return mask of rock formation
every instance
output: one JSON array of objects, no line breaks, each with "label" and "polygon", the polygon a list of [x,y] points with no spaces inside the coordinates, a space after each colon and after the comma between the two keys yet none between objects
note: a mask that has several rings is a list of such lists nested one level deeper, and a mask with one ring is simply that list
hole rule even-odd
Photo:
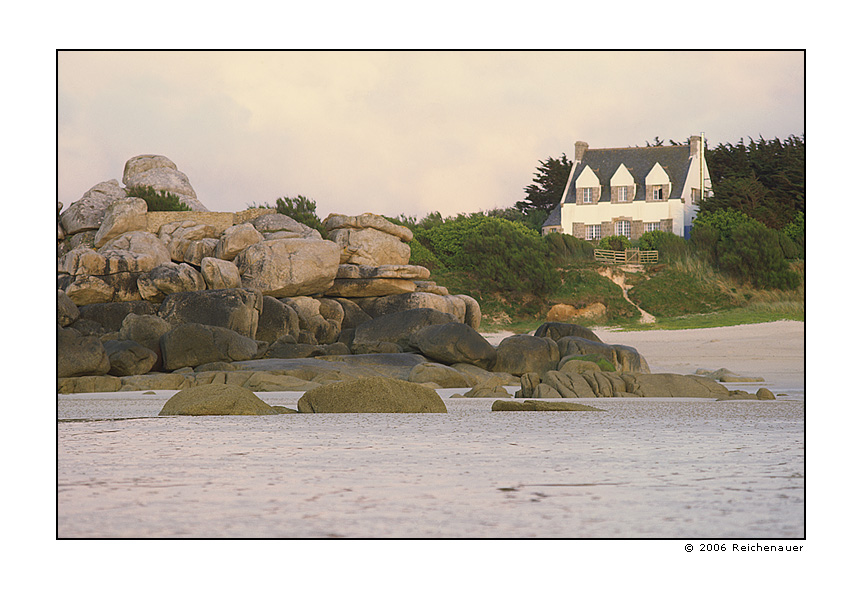
[{"label": "rock formation", "polygon": [[159,413],[160,416],[188,415],[194,416],[213,415],[273,415],[279,412],[256,396],[252,391],[235,385],[211,384],[180,391],[170,398]]},{"label": "rock formation", "polygon": [[300,413],[447,413],[446,407],[443,401],[433,389],[420,385],[399,380],[377,377],[321,386],[305,393],[298,401],[298,409]]},{"label": "rock formation", "polygon": [[[652,375],[644,358],[633,348],[605,343],[587,328],[560,322],[545,323],[532,335],[515,335],[492,347],[477,331],[482,317],[477,301],[434,284],[427,269],[410,263],[411,231],[376,215],[330,215],[323,223],[327,236],[270,209],[251,209],[238,213],[212,213],[200,204],[187,178],[164,156],[147,155],[128,160],[122,177],[126,187],[146,185],[180,195],[193,211],[148,212],[145,201],[129,197],[116,180],[97,184],[63,212],[58,206],[57,319],[58,393],[106,390],[179,389],[225,384],[253,390],[315,390],[333,383],[368,378],[394,379],[414,391],[431,391],[427,386],[471,388],[465,396],[510,396],[503,386],[521,386],[517,398],[566,398],[626,396],[704,396],[730,399],[730,393],[713,379],[694,375]],[[306,409],[319,410],[309,397]]]}]

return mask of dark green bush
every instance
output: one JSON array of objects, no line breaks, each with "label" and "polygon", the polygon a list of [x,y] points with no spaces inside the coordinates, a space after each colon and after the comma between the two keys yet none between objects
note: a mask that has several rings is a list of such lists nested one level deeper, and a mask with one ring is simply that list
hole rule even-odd
[{"label": "dark green bush", "polygon": [[576,261],[592,260],[593,256],[594,246],[588,241],[571,236],[571,235],[559,233],[551,233],[543,237],[543,238],[549,249],[554,260],[559,264],[564,264]]},{"label": "dark green bush", "polygon": [[295,197],[282,197],[276,200],[276,209],[278,213],[285,215],[311,228],[316,230],[323,235],[327,234],[323,225],[316,212],[316,202],[302,195]]},{"label": "dark green bush", "polygon": [[596,247],[598,249],[604,249],[618,251],[623,251],[632,247],[630,239],[622,235],[612,235],[601,238]]},{"label": "dark green bush", "polygon": [[177,195],[163,190],[157,192],[153,187],[149,186],[139,185],[127,189],[127,197],[143,199],[147,203],[148,211],[191,211],[190,207],[181,201]]},{"label": "dark green bush", "polygon": [[741,224],[733,228],[727,238],[720,238],[717,247],[717,263],[720,270],[738,279],[749,282],[757,288],[783,289],[788,290],[796,288],[800,283],[800,276],[791,270],[783,252],[778,232],[770,229],[756,220]]},{"label": "dark green bush", "polygon": [[687,242],[684,238],[669,232],[663,231],[655,230],[643,234],[639,240],[639,248],[642,250],[655,250],[659,252],[661,259],[665,261],[677,259],[682,259],[687,254],[688,248]]},{"label": "dark green bush", "polygon": [[805,255],[805,216],[802,211],[798,211],[792,221],[782,229],[782,233],[791,239],[797,247],[798,257],[802,259]]},{"label": "dark green bush", "polygon": [[476,214],[450,219],[424,227],[419,225],[414,232],[415,241],[426,247],[444,267],[469,273],[484,288],[489,290],[541,294],[549,292],[559,280],[552,265],[549,248],[539,234],[522,224],[498,217]]},{"label": "dark green bush", "polygon": [[442,263],[421,241],[414,239],[409,244],[411,251],[410,260],[410,264],[422,266],[432,270],[437,269],[441,269],[445,267]]},{"label": "dark green bush", "polygon": [[690,247],[709,263],[714,266],[716,265],[717,251],[717,245],[719,241],[720,235],[719,229],[708,225],[702,225],[700,226],[693,226],[690,236]]},{"label": "dark green bush", "polygon": [[736,209],[718,209],[720,210],[702,212],[694,219],[690,239],[693,249],[714,266],[718,265],[719,243],[730,239],[731,233],[738,226],[756,221],[744,213]]}]

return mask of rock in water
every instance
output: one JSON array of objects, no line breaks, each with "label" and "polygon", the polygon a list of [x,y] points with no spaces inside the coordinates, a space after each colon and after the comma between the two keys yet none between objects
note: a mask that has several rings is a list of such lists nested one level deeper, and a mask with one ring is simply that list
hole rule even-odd
[{"label": "rock in water", "polygon": [[307,392],[298,400],[298,409],[300,413],[447,413],[446,407],[442,400],[434,390],[418,384],[382,377],[375,377],[347,381],[321,386]]},{"label": "rock in water", "polygon": [[526,400],[522,402],[516,401],[508,401],[498,400],[493,403],[492,407],[492,411],[604,411],[601,409],[575,403],[565,402],[542,401],[532,400]]},{"label": "rock in water", "polygon": [[159,416],[180,415],[272,415],[280,413],[257,397],[251,390],[238,386],[223,384],[213,384],[189,388],[182,390],[169,399],[160,412]]}]

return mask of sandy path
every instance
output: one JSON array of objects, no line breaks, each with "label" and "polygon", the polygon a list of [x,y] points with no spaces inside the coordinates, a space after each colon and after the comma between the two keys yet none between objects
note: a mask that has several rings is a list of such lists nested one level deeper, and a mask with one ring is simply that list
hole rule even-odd
[{"label": "sandy path", "polygon": [[[779,321],[769,323],[686,330],[615,331],[605,328],[594,328],[594,332],[606,343],[627,345],[636,348],[646,359],[653,373],[666,372],[681,374],[693,374],[699,368],[711,370],[725,368],[740,375],[761,377],[765,379],[764,385],[779,390],[804,390],[804,322]],[[502,332],[485,336],[495,345],[512,333]]]}]

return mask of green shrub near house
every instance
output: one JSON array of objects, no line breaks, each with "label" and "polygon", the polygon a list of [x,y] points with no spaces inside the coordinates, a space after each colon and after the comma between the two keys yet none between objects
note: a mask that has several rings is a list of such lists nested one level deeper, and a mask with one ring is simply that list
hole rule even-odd
[{"label": "green shrub near house", "polygon": [[147,203],[148,211],[152,212],[159,211],[191,211],[192,209],[180,200],[178,196],[165,190],[157,191],[152,186],[139,185],[127,189],[127,196],[129,197],[142,199]]},{"label": "green shrub near house", "polygon": [[717,211],[701,213],[693,222],[692,239],[693,248],[712,263],[720,271],[742,282],[749,283],[756,288],[794,290],[800,283],[800,276],[790,269],[787,259],[798,257],[799,253],[795,243],[786,235],[773,229],[737,210],[722,209]]},{"label": "green shrub near house", "polygon": [[627,249],[632,248],[632,243],[628,237],[621,235],[610,235],[600,239],[595,249],[602,249],[618,251],[624,251]]},{"label": "green shrub near house", "polygon": [[667,231],[654,230],[643,234],[638,241],[638,246],[641,250],[650,251],[654,250],[659,252],[659,259],[663,262],[681,259],[687,255],[689,248],[686,240],[682,237]]},{"label": "green shrub near house", "polygon": [[567,234],[559,233],[550,233],[543,238],[549,248],[551,254],[557,264],[563,264],[580,262],[593,260],[594,252],[594,245],[590,242]]},{"label": "green shrub near house", "polygon": [[440,269],[444,268],[443,263],[420,241],[415,239],[408,243],[411,251],[409,264],[423,266],[431,270]]},{"label": "green shrub near house", "polygon": [[[476,214],[468,216],[461,216],[425,227],[414,228],[414,238],[446,268],[467,273],[479,285],[489,290],[526,293],[538,295],[550,292],[559,281],[553,266],[548,246],[538,233],[521,224],[502,218]],[[421,249],[412,247],[412,257],[427,256]]]}]

